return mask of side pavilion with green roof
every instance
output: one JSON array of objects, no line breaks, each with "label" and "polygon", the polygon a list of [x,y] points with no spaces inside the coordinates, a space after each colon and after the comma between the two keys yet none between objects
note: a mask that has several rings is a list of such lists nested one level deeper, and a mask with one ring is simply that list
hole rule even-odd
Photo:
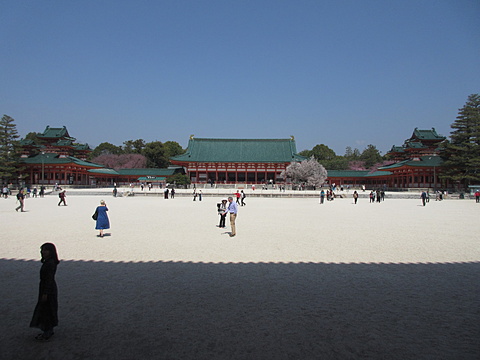
[{"label": "side pavilion with green roof", "polygon": [[52,185],[57,184],[86,185],[91,183],[91,177],[88,171],[92,169],[102,169],[103,165],[96,164],[91,162],[85,161],[72,156],[66,156],[53,153],[42,153],[28,157],[22,157],[21,160],[25,169],[23,172],[26,184],[33,184]]},{"label": "side pavilion with green roof", "polygon": [[451,184],[442,182],[440,178],[442,160],[440,156],[422,156],[417,158],[402,161],[386,166],[378,168],[379,172],[384,172],[390,174],[389,178],[391,187],[403,189],[406,188],[431,188],[436,189],[440,186],[445,187],[450,187]]},{"label": "side pavilion with green roof", "polygon": [[173,164],[184,167],[192,183],[220,182],[225,183],[242,183],[253,184],[281,180],[280,175],[290,163],[302,161],[305,157],[298,155],[294,138],[284,139],[233,139],[195,138],[192,134],[190,138],[187,150],[184,154],[176,156],[170,159]]},{"label": "side pavilion with green roof", "polygon": [[32,156],[21,158],[24,170],[23,171],[25,184],[52,185],[56,184],[63,185],[113,186],[113,184],[124,185],[141,182],[158,184],[168,182],[168,178],[178,173],[184,174],[183,168],[172,166],[168,168],[152,168],[120,169],[116,170],[111,168],[106,168],[102,165],[79,159],[72,156],[65,156],[52,153],[43,153]]}]

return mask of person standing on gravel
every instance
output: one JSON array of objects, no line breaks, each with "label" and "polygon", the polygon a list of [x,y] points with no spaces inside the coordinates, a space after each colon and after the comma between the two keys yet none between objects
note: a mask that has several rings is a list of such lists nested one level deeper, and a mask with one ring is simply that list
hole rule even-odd
[{"label": "person standing on gravel", "polygon": [[230,212],[230,220],[231,230],[230,237],[232,237],[236,236],[236,226],[235,222],[237,217],[238,207],[237,203],[233,201],[233,197],[229,196],[231,197],[228,197],[228,201],[229,203],[226,210],[224,214],[225,215]]}]

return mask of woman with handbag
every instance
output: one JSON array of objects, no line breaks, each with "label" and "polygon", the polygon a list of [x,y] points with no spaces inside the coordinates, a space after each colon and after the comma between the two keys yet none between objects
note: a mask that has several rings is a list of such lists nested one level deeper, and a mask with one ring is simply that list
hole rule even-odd
[{"label": "woman with handbag", "polygon": [[99,230],[100,232],[99,236],[103,238],[104,234],[103,231],[110,228],[109,219],[107,213],[108,209],[104,200],[100,200],[100,206],[97,207],[95,213],[92,217],[96,220],[96,225],[95,229]]}]

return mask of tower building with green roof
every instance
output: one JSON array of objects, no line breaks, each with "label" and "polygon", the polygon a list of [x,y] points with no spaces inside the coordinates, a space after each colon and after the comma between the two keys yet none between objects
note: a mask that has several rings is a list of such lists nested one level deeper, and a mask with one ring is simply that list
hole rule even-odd
[{"label": "tower building with green roof", "polygon": [[440,150],[439,146],[446,140],[446,137],[438,134],[434,128],[427,130],[422,130],[415,128],[412,135],[409,139],[405,140],[403,146],[392,146],[391,150],[386,155],[395,161],[402,161],[417,158],[424,156],[437,156]]},{"label": "tower building with green roof", "polygon": [[447,186],[449,184],[442,184],[440,177],[442,160],[439,155],[441,145],[446,139],[446,137],[438,134],[434,128],[427,130],[422,130],[415,128],[410,138],[406,140],[402,146],[393,146],[387,156],[396,163],[377,169],[381,171],[387,172],[391,175],[388,176],[390,187],[397,188],[436,188],[443,185]]}]

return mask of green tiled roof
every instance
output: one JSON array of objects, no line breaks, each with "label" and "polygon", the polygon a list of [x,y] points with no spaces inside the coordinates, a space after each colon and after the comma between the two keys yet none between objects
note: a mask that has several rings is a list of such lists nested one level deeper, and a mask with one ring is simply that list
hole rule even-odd
[{"label": "green tiled roof", "polygon": [[61,128],[52,128],[48,126],[47,126],[44,132],[40,134],[36,135],[41,138],[63,138],[65,137],[70,138],[70,137],[67,130],[65,126]]},{"label": "green tiled roof", "polygon": [[200,138],[190,138],[187,150],[185,154],[170,158],[174,161],[193,162],[229,162],[274,163],[281,163],[306,160],[306,158],[297,154],[295,141],[293,138],[289,139],[222,139]]},{"label": "green tiled roof", "polygon": [[437,167],[441,165],[443,161],[442,160],[440,156],[423,156],[416,160],[406,160],[390,165],[379,168],[379,170],[387,170],[397,168],[399,168],[403,166],[422,167]]},{"label": "green tiled roof", "polygon": [[117,171],[119,175],[142,176],[146,176],[163,177],[172,175],[176,172],[176,168],[136,168],[134,169],[121,169],[117,170]]},{"label": "green tiled roof", "polygon": [[120,169],[116,170],[109,168],[92,169],[88,170],[91,173],[96,174],[100,174],[122,176],[132,176],[139,177],[138,180],[146,180],[144,181],[153,180],[164,180],[166,176],[172,175],[180,168],[176,167],[166,169],[164,168],[144,168],[124,169]]},{"label": "green tiled roof", "polygon": [[96,174],[114,175],[119,175],[119,173],[113,169],[109,168],[102,168],[98,169],[92,169],[88,170],[88,172]]},{"label": "green tiled roof", "polygon": [[327,177],[358,178],[369,177],[384,176],[389,175],[389,172],[383,171],[375,171],[371,173],[369,170],[327,170]]},{"label": "green tiled roof", "polygon": [[21,139],[19,143],[22,146],[35,145],[34,141],[30,139]]},{"label": "green tiled roof", "polygon": [[60,146],[72,146],[73,142],[70,140],[59,140],[53,145]]},{"label": "green tiled roof", "polygon": [[77,144],[79,145],[75,145],[74,148],[76,150],[91,150],[90,146],[87,144]]},{"label": "green tiled roof", "polygon": [[66,164],[73,163],[77,165],[89,167],[98,167],[102,168],[104,166],[101,165],[85,161],[79,159],[71,156],[61,157],[57,154],[51,153],[46,153],[44,154],[38,154],[34,156],[26,158],[22,158],[22,161],[27,164]]},{"label": "green tiled roof", "polygon": [[364,171],[356,170],[327,170],[327,176],[330,177],[365,177],[369,172],[368,170]]},{"label": "green tiled roof", "polygon": [[148,181],[146,182],[153,181],[162,181],[166,180],[166,177],[160,177],[148,176],[146,177],[140,177],[136,180],[143,181]]},{"label": "green tiled roof", "polygon": [[412,138],[417,138],[421,140],[435,140],[442,141],[446,139],[447,138],[436,133],[435,127],[430,130],[420,130],[417,128],[415,128],[413,133]]},{"label": "green tiled roof", "polygon": [[369,173],[365,176],[368,177],[384,176],[391,175],[392,173],[388,171],[375,171],[371,173]]},{"label": "green tiled roof", "polygon": [[406,147],[404,148],[420,149],[425,148],[429,148],[420,142],[416,141],[407,141],[404,146]]},{"label": "green tiled roof", "polygon": [[397,146],[393,145],[390,151],[391,152],[404,152],[404,148],[401,146]]},{"label": "green tiled roof", "polygon": [[446,139],[446,137],[439,135],[433,127],[431,130],[420,130],[416,127],[410,139],[405,140],[403,147],[397,146],[393,146],[389,153],[396,153],[403,152],[407,149],[427,149],[432,143],[440,142]]}]

